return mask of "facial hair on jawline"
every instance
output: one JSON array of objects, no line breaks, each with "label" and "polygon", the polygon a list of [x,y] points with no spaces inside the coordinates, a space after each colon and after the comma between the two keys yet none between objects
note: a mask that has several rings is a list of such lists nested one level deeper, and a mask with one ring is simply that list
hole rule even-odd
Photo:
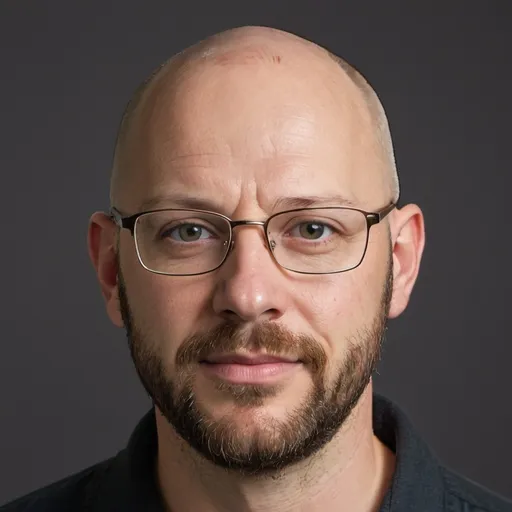
[{"label": "facial hair on jawline", "polygon": [[[379,312],[369,325],[361,329],[347,341],[348,349],[332,384],[326,387],[325,379],[327,358],[322,346],[312,336],[295,334],[281,326],[269,321],[259,325],[247,337],[237,325],[223,324],[210,331],[196,334],[183,341],[176,355],[174,375],[169,373],[157,351],[152,348],[159,345],[153,340],[147,339],[137,326],[136,317],[130,306],[118,256],[118,283],[120,308],[134,365],[143,386],[154,403],[177,433],[201,455],[212,463],[247,476],[272,475],[286,467],[309,457],[325,446],[342,426],[366,388],[379,360],[393,288],[392,258],[390,257]],[[198,363],[210,354],[238,350],[249,347],[253,349],[265,349],[266,353],[283,354],[293,349],[311,373],[313,384],[311,391],[297,408],[287,416],[286,420],[268,419],[258,425],[258,431],[245,432],[229,419],[215,420],[199,407],[194,390],[194,377]],[[217,385],[237,406],[258,406],[264,403],[265,398],[278,394],[280,388],[231,384]]]}]

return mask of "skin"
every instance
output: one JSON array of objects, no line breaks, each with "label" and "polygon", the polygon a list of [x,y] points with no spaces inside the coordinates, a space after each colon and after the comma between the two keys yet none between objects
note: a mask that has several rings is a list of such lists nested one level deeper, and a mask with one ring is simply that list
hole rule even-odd
[{"label": "skin", "polygon": [[[176,206],[175,194],[210,201],[210,209],[236,219],[264,220],[275,211],[278,198],[341,195],[363,210],[376,211],[392,202],[388,162],[375,138],[374,119],[358,87],[320,48],[290,35],[264,28],[245,28],[213,40],[162,72],[147,89],[123,138],[123,146],[116,156],[116,166],[123,171],[122,185],[112,192],[116,207],[127,215],[151,208]],[[312,335],[328,355],[327,382],[333,383],[335,369],[345,360],[348,341],[378,316],[387,272],[392,263],[393,287],[388,318],[398,317],[406,307],[416,279],[424,245],[423,214],[415,204],[394,210],[383,222],[371,228],[367,252],[361,265],[348,273],[306,276],[284,270],[273,261],[259,227],[243,227],[236,232],[235,248],[221,268],[209,274],[185,278],[156,275],[145,270],[138,261],[133,239],[127,230],[119,230],[102,211],[91,217],[89,232],[89,253],[95,266],[109,317],[116,326],[124,327],[119,305],[118,261],[122,269],[127,295],[139,329],[148,335],[171,375],[177,350],[188,336],[211,329],[224,322],[251,327],[263,322],[276,322],[293,332]],[[347,421],[330,442],[310,458],[268,477],[248,477],[222,469],[201,458],[180,438],[157,409],[158,453],[158,481],[169,511],[337,510],[377,511],[393,474],[394,456],[372,432],[372,385],[370,381]],[[266,417],[284,421],[292,409],[300,405],[311,386],[311,374],[301,370],[281,392],[257,409],[240,409],[211,386],[208,380],[198,375],[193,386],[205,412],[215,419],[228,417],[236,427],[256,434]]]}]

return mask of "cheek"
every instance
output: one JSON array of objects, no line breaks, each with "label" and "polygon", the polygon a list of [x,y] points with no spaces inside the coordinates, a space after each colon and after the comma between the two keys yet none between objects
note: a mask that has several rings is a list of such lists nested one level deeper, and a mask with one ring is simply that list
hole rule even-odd
[{"label": "cheek", "polygon": [[364,268],[360,267],[350,272],[326,276],[309,288],[304,294],[300,306],[302,315],[307,321],[313,333],[324,342],[324,347],[328,352],[328,356],[337,358],[336,354],[345,353],[347,346],[347,340],[353,338],[358,339],[358,331],[370,326],[380,310],[381,305],[383,277],[374,272],[364,272]]},{"label": "cheek", "polygon": [[199,283],[195,277],[179,278],[154,274],[143,269],[134,271],[129,278],[125,276],[128,298],[132,310],[133,320],[137,328],[148,341],[156,345],[164,357],[173,361],[175,353],[185,338],[197,332],[202,320],[204,324],[205,311],[209,303],[211,293],[206,283]]},{"label": "cheek", "polygon": [[357,318],[366,298],[353,278],[347,274],[325,276],[305,293],[302,305],[303,314],[314,328],[324,330],[330,334],[338,332],[340,327],[345,331]]}]

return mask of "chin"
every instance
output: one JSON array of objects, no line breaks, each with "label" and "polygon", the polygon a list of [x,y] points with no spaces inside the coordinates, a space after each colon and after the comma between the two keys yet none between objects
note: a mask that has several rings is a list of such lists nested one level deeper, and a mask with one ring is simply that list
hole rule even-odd
[{"label": "chin", "polygon": [[286,414],[286,409],[290,410],[301,405],[311,391],[313,384],[308,375],[296,373],[283,380],[255,384],[230,382],[226,380],[197,377],[194,388],[194,392],[198,403],[211,410],[227,412],[231,410],[239,413],[243,411],[257,411],[261,413],[265,411]]}]

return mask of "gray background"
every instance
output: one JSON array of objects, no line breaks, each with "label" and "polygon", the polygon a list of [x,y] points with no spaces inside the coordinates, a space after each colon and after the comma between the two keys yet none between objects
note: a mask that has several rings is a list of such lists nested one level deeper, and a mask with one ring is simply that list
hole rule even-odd
[{"label": "gray background", "polygon": [[389,113],[401,175],[404,202],[418,202],[426,215],[427,245],[420,276],[410,307],[401,318],[392,322],[376,388],[399,402],[445,464],[512,498],[512,426],[510,368],[512,345],[509,334],[512,278],[510,220],[511,23],[511,1],[404,1],[236,2],[90,1],[0,0],[1,269],[2,335],[0,362],[0,503],[108,457],[124,445],[132,429],[149,404],[131,366],[123,332],[110,326],[86,251],[86,230],[90,212],[108,207],[108,176],[114,137],[123,107],[137,84],[164,59],[202,37],[239,24],[265,24],[290,30],[327,46],[358,66],[376,87]]}]

